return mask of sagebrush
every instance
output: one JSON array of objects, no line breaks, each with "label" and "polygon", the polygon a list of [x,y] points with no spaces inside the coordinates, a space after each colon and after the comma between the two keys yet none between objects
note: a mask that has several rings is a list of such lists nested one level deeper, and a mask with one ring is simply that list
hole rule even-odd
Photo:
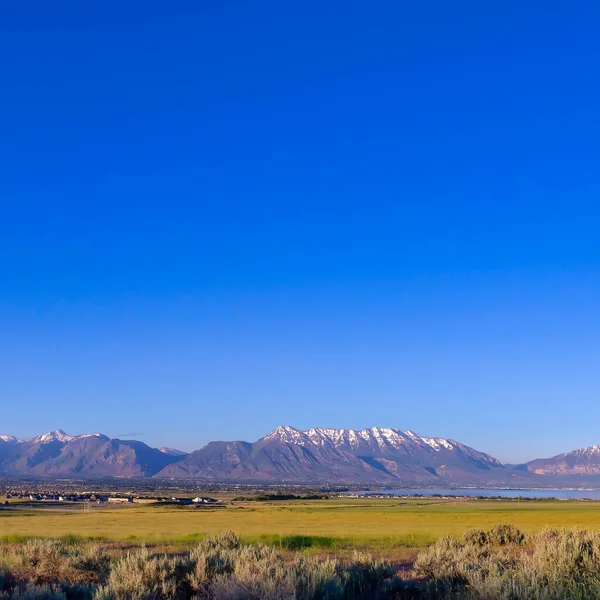
[{"label": "sagebrush", "polygon": [[319,600],[386,598],[397,597],[407,586],[397,575],[390,564],[358,553],[350,564],[343,564],[334,559],[324,560],[299,554],[290,559],[271,546],[260,544],[244,544],[231,532],[214,537],[208,537],[193,549],[176,555],[155,554],[145,547],[131,549],[120,556],[112,557],[99,545],[69,544],[62,541],[33,540],[21,545],[3,547],[0,580],[1,597],[13,600],[28,598],[59,600],[222,600],[276,600],[280,599]]},{"label": "sagebrush", "polygon": [[108,546],[74,541],[39,540],[0,546],[0,599],[9,600],[305,600],[417,599],[428,600],[554,600],[600,598],[600,534],[579,529],[548,529],[526,536],[512,525],[499,525],[487,531],[469,529],[461,539],[444,537],[420,552],[413,566],[415,574],[410,581],[402,579],[391,562],[358,552],[349,561],[341,562],[332,555],[293,554],[265,544],[244,544],[233,532],[207,538],[193,548],[168,554],[155,552],[143,546],[115,551]]}]

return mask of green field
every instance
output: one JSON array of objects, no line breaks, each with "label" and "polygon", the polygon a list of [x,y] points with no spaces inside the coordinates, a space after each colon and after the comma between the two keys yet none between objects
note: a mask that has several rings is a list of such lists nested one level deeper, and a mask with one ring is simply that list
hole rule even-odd
[{"label": "green field", "polygon": [[486,500],[434,500],[330,499],[332,500],[233,504],[218,510],[201,510],[168,506],[134,506],[123,508],[93,508],[85,513],[80,505],[68,510],[0,510],[0,538],[9,539],[19,536],[57,537],[73,535],[119,541],[131,540],[153,542],[195,540],[209,534],[232,530],[246,539],[283,539],[287,536],[305,536],[323,547],[363,542],[380,546],[419,547],[445,535],[459,536],[468,528],[488,529],[499,523],[514,524],[525,532],[532,532],[547,527],[578,527],[600,531],[600,502],[554,501],[525,502]]}]

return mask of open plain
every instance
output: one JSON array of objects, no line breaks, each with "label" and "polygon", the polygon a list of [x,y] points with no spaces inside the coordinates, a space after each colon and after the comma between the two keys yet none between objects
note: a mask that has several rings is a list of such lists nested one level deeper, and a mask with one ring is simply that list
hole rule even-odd
[{"label": "open plain", "polygon": [[194,542],[208,535],[231,530],[248,541],[257,540],[314,548],[332,548],[363,546],[391,552],[395,549],[422,547],[443,536],[460,536],[469,528],[488,529],[500,523],[514,525],[529,534],[547,527],[576,527],[600,531],[600,501],[522,501],[510,500],[398,498],[390,499],[341,498],[335,497],[330,499],[257,502],[224,500],[225,506],[220,508],[201,508],[166,505],[90,506],[87,510],[80,504],[51,505],[44,503],[12,503],[0,509],[0,538],[7,540],[30,537],[46,537],[77,536],[109,541],[165,542],[176,543]]}]

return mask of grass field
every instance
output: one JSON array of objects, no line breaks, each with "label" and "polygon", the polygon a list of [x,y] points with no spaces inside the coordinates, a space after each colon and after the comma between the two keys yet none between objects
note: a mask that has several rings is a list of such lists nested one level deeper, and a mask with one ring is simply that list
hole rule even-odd
[{"label": "grass field", "polygon": [[233,504],[218,510],[200,510],[167,506],[134,506],[116,509],[92,508],[88,514],[77,505],[71,510],[0,510],[0,539],[10,540],[18,536],[51,537],[73,535],[119,541],[158,542],[181,542],[199,540],[205,535],[232,530],[247,540],[262,540],[308,546],[331,547],[359,544],[374,547],[421,547],[444,535],[460,536],[469,527],[488,529],[499,523],[512,523],[525,532],[533,532],[545,527],[578,527],[600,531],[600,502],[554,501],[525,502],[486,500],[435,500],[331,499],[326,501]]}]

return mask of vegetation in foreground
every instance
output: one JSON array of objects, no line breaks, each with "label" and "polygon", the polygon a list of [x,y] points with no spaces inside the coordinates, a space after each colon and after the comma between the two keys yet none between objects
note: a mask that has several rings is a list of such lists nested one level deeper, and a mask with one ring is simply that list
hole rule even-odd
[{"label": "vegetation in foreground", "polygon": [[195,599],[228,600],[297,599],[394,598],[408,585],[395,575],[395,569],[388,563],[360,553],[355,554],[350,564],[344,564],[334,559],[323,560],[298,553],[291,560],[271,546],[260,544],[245,545],[231,532],[214,537],[208,537],[189,552],[174,554],[153,554],[144,546],[113,556],[99,545],[90,543],[68,543],[56,540],[31,540],[23,544],[7,545],[1,548],[0,571],[0,597],[16,600],[35,599],[58,600],[180,600]]},{"label": "vegetation in foreground", "polygon": [[291,556],[265,544],[244,544],[232,532],[207,538],[191,550],[173,553],[154,553],[145,547],[116,550],[89,542],[38,540],[0,546],[0,598],[14,600],[281,600],[311,600],[408,599],[421,600],[550,600],[600,598],[600,534],[578,529],[544,530],[527,536],[512,525],[499,525],[488,531],[470,529],[460,539],[449,537],[441,539],[420,552],[414,564],[411,578],[401,578],[392,563],[358,552],[348,561],[312,556],[300,553]]},{"label": "vegetation in foreground", "polygon": [[500,525],[488,532],[473,529],[466,531],[461,541],[454,538],[442,538],[418,555],[414,568],[416,573],[429,579],[423,589],[424,597],[440,599],[463,598],[487,600],[551,600],[600,598],[600,534],[578,529],[545,530],[526,536],[512,525]]}]

